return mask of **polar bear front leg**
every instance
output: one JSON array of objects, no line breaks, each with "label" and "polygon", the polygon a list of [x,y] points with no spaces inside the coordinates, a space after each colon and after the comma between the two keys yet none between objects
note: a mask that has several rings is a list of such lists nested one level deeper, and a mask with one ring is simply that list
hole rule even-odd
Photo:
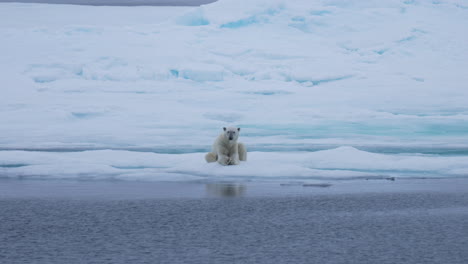
[{"label": "polar bear front leg", "polygon": [[218,154],[218,163],[225,166],[230,164],[230,157],[226,155],[219,153]]},{"label": "polar bear front leg", "polygon": [[229,165],[239,165],[240,161],[239,160],[239,155],[237,152],[233,154],[230,160]]}]

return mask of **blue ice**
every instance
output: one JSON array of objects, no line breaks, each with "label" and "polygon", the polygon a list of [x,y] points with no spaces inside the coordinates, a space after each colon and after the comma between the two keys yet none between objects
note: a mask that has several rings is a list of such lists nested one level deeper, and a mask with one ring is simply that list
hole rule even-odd
[{"label": "blue ice", "polygon": [[243,27],[253,24],[254,24],[259,22],[257,18],[258,17],[253,16],[247,18],[231,22],[226,23],[221,25],[220,27],[223,28],[233,28],[231,29]]},{"label": "blue ice", "polygon": [[199,10],[192,12],[185,15],[181,17],[177,20],[178,24],[188,26],[202,26],[209,25],[210,23],[210,21],[204,17],[203,13]]}]

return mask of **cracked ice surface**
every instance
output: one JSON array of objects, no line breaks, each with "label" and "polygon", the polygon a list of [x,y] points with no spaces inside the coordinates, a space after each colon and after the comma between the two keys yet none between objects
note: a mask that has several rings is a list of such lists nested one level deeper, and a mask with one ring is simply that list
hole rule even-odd
[{"label": "cracked ice surface", "polygon": [[[253,153],[253,159],[230,172],[216,172],[226,176],[287,177],[276,170],[309,177],[327,177],[439,175],[467,176],[468,169],[458,161],[468,155],[468,36],[464,33],[468,24],[468,7],[457,1],[313,1],[256,0],[242,6],[233,0],[223,0],[200,7],[103,7],[0,3],[0,64],[1,70],[0,125],[1,175],[9,175],[110,175],[166,175],[175,173],[211,176],[214,164],[203,164],[203,155],[223,126],[236,125],[242,127],[241,139]],[[383,155],[388,162],[377,168],[363,155],[352,164],[345,164],[346,157],[330,166],[317,165],[317,154],[327,150],[352,155],[363,153]],[[89,158],[99,154],[129,159],[128,165],[99,161],[95,167]],[[396,162],[393,167],[388,165],[400,155],[410,155],[413,166]],[[422,161],[447,164],[421,172]],[[73,161],[57,162],[60,156],[73,158],[81,167],[72,168]],[[139,155],[147,155],[149,161],[144,164],[138,162]],[[272,170],[258,170],[262,166],[269,166]],[[49,162],[42,158],[51,155]]]}]

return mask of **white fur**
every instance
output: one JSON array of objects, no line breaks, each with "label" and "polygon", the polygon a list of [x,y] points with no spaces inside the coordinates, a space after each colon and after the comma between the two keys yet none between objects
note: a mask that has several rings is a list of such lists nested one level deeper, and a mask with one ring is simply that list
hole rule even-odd
[{"label": "white fur", "polygon": [[[241,143],[237,141],[239,136],[240,128],[230,127],[228,128],[223,128],[224,132],[219,135],[215,141],[212,146],[212,151],[206,154],[205,158],[207,162],[213,162],[217,161],[220,165],[238,165],[242,161],[246,161],[247,157],[247,152],[245,146]],[[228,139],[231,137],[233,139]]]}]

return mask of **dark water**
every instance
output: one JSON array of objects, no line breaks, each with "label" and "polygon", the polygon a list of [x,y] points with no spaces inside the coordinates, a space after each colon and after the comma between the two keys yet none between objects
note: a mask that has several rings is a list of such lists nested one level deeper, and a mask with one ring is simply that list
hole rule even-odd
[{"label": "dark water", "polygon": [[[257,189],[257,195],[249,195],[249,185],[221,185],[195,186],[192,194],[179,198],[170,195],[138,196],[138,189],[133,189],[136,198],[128,198],[128,191],[121,198],[112,195],[101,197],[91,195],[94,191],[84,194],[39,195],[35,192],[29,197],[22,194],[23,190],[0,196],[0,263],[274,263],[468,263],[468,191],[432,191],[378,192],[324,193],[314,195],[315,189],[305,188],[300,195],[296,192],[285,192],[276,196],[263,196]],[[185,192],[192,188],[185,186],[181,190]],[[54,191],[44,187],[43,192]],[[171,187],[165,190],[170,193]],[[106,192],[102,185],[97,184]]]},{"label": "dark water", "polygon": [[83,5],[106,6],[197,6],[210,3],[217,1],[218,0],[0,0],[0,2],[10,2],[33,3],[38,3],[61,4],[70,4]]}]

